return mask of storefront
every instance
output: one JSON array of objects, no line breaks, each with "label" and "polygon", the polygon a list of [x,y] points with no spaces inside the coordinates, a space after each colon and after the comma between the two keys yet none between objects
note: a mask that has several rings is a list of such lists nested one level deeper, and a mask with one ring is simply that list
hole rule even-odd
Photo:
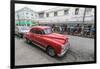
[{"label": "storefront", "polygon": [[78,22],[72,22],[68,23],[42,23],[38,25],[47,26],[53,27],[52,28],[54,32],[63,33],[67,33],[68,34],[81,36],[86,37],[93,37],[95,32],[94,23],[90,22],[92,23],[88,22],[89,23],[84,22],[86,23]]},{"label": "storefront", "polygon": [[37,23],[30,21],[17,21],[16,24],[16,26],[34,26],[39,25]]}]

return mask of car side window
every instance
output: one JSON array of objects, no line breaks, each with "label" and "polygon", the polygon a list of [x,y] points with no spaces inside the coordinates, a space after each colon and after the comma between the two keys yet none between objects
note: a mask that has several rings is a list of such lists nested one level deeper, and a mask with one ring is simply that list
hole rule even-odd
[{"label": "car side window", "polygon": [[42,31],[35,31],[36,34],[42,34]]},{"label": "car side window", "polygon": [[36,34],[43,34],[42,31],[32,30],[29,31]]},{"label": "car side window", "polygon": [[31,33],[35,33],[35,31],[31,29],[30,31]]}]

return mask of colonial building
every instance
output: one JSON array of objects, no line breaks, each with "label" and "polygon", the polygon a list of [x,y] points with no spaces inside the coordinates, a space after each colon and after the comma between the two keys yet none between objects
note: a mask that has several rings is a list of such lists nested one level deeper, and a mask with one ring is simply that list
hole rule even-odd
[{"label": "colonial building", "polygon": [[87,25],[94,26],[94,8],[89,8],[75,7],[57,7],[53,8],[43,11],[36,12],[30,9],[30,8],[25,7],[21,9],[17,11],[16,10],[15,17],[16,25],[19,24],[23,24],[24,22],[24,25],[31,25],[35,23],[41,25],[51,25],[55,24],[57,26],[66,25],[70,27],[71,26],[77,25],[77,24],[81,25],[85,24],[83,25],[89,26]]},{"label": "colonial building", "polygon": [[37,13],[29,8],[25,7],[17,11],[15,11],[15,21],[16,25],[19,25],[22,26],[20,25],[25,26],[30,26],[35,24],[35,20],[37,17]]},{"label": "colonial building", "polygon": [[74,25],[78,24],[83,25],[84,24],[93,25],[94,23],[94,9],[92,8],[88,8],[74,7],[57,7],[55,8],[49,9],[45,11],[42,11],[38,12],[38,16],[37,21],[40,23],[38,24],[44,25],[42,24],[46,25],[50,25],[54,24],[59,25],[66,24],[70,26],[70,25]]},{"label": "colonial building", "polygon": [[14,25],[18,25],[23,26],[21,25],[25,26],[23,25],[27,26],[42,25],[47,25],[52,27],[52,29],[57,31],[58,32],[66,32],[73,33],[77,32],[83,36],[83,35],[86,36],[84,35],[89,35],[89,37],[92,37],[93,34],[93,37],[95,32],[95,28],[94,26],[95,22],[94,18],[95,20],[94,16],[95,18],[94,12],[95,14],[94,8],[90,8],[78,7],[57,7],[49,9],[43,11],[35,12],[35,9],[34,11],[29,8],[25,7],[15,12],[15,22],[16,24]]}]

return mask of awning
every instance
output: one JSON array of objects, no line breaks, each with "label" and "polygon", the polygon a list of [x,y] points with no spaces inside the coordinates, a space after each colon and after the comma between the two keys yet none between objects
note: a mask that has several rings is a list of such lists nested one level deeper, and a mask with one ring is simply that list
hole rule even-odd
[{"label": "awning", "polygon": [[16,24],[19,24],[19,21],[17,21]]},{"label": "awning", "polygon": [[34,23],[31,21],[28,22],[24,21],[19,21],[21,22],[17,21],[16,24],[24,25],[29,24],[34,26],[39,24]]},{"label": "awning", "polygon": [[29,22],[23,21],[19,21],[21,22],[17,21],[16,24],[33,24],[30,20]]}]

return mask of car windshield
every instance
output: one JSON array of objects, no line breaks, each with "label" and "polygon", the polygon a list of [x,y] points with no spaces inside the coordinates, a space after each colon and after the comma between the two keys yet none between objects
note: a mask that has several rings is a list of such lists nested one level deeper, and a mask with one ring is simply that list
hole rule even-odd
[{"label": "car windshield", "polygon": [[45,29],[44,32],[45,34],[49,34],[53,32],[52,31],[51,28],[47,28],[49,29]]}]

